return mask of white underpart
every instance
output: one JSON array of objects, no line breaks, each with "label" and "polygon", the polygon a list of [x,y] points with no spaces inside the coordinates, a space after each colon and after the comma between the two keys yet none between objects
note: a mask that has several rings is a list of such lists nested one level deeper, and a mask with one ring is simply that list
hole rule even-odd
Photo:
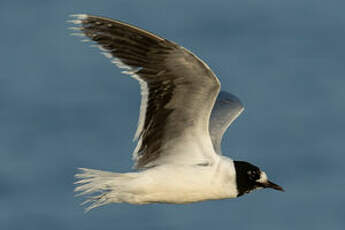
[{"label": "white underpart", "polygon": [[85,211],[111,203],[122,203],[124,202],[134,204],[163,203],[174,203],[179,204],[195,202],[206,200],[232,198],[237,197],[236,180],[235,171],[232,160],[220,156],[217,162],[210,166],[194,166],[169,164],[151,168],[140,172],[124,173],[115,173],[89,169],[81,169],[81,173],[75,176],[80,180],[75,183],[79,185],[75,190],[80,195],[86,195],[95,194],[89,198],[82,204],[91,204]]}]

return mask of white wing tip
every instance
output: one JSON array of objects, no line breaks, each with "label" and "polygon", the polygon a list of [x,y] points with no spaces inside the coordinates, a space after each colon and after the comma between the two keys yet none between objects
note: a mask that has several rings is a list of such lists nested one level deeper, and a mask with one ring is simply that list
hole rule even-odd
[{"label": "white wing tip", "polygon": [[[101,52],[105,57],[111,59],[112,57],[113,56],[109,53],[105,52]],[[99,48],[99,47],[98,46],[98,48]]]},{"label": "white wing tip", "polygon": [[85,37],[85,34],[79,33],[70,33],[71,37],[72,36]]},{"label": "white wing tip", "polygon": [[80,31],[83,29],[80,27],[68,27],[69,30],[76,31]]},{"label": "white wing tip", "polygon": [[67,20],[68,23],[72,23],[73,24],[78,25],[83,23],[83,19],[84,20],[88,18],[88,15],[86,14],[71,14],[73,15],[68,15],[72,18],[75,18],[71,20]]},{"label": "white wing tip", "polygon": [[88,15],[86,14],[72,14],[68,16],[71,16],[69,17],[80,19],[78,20],[82,20],[87,19]]},{"label": "white wing tip", "polygon": [[82,24],[82,20],[67,20],[66,22],[78,25],[78,24]]}]

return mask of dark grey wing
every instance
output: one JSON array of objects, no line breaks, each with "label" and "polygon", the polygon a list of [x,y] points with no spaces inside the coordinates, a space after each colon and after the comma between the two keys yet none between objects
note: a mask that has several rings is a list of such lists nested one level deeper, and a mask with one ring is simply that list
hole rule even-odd
[{"label": "dark grey wing", "polygon": [[211,114],[209,128],[212,141],[215,150],[218,154],[222,154],[221,146],[222,138],[225,132],[232,122],[241,114],[244,109],[243,105],[237,97],[230,93],[223,91],[221,91],[218,96],[215,104]]},{"label": "dark grey wing", "polygon": [[137,133],[138,143],[133,155],[136,169],[154,166],[159,164],[180,163],[197,163],[206,159],[213,159],[215,155],[211,139],[208,131],[210,114],[219,91],[220,83],[208,66],[193,54],[179,45],[143,30],[125,23],[106,18],[87,15],[73,15],[77,19],[69,21],[77,25],[79,30],[90,39],[98,43],[106,56],[110,58],[121,68],[127,68],[126,73],[131,75],[140,82],[142,98]]}]

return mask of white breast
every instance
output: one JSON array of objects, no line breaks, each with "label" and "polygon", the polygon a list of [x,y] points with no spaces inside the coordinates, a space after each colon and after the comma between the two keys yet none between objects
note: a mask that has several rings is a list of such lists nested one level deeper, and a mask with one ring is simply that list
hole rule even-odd
[{"label": "white breast", "polygon": [[214,199],[233,198],[237,196],[235,169],[231,160],[221,156],[218,162],[211,166],[197,166],[175,165],[166,165],[157,167],[138,173],[136,179],[131,181],[127,188],[127,191],[133,194],[131,203],[142,203],[140,204],[157,202],[176,203],[188,203]]}]

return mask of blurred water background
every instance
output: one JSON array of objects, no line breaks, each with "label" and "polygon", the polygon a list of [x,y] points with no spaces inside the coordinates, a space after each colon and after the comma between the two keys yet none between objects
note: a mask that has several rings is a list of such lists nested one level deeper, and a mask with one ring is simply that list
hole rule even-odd
[{"label": "blurred water background", "polygon": [[[59,1],[45,0],[17,1],[1,0],[0,5],[0,64],[0,230],[71,229],[172,229],[311,229],[316,230],[345,228],[344,130],[345,126],[345,0],[288,0],[231,0],[227,1],[181,0],[168,1],[136,0],[93,1],[87,0]],[[213,201],[184,205],[169,205],[165,204],[138,206],[115,204],[100,208],[85,214],[79,205],[82,199],[73,197],[73,175],[78,167],[84,167],[125,172],[133,166],[130,155],[136,144],[131,141],[136,128],[140,99],[139,87],[136,81],[125,76],[95,49],[69,35],[68,14],[86,13],[114,18],[136,25],[179,43],[192,51],[209,64],[222,82],[222,87],[240,97],[246,109],[227,133],[223,145],[223,152],[237,160],[247,160],[260,166],[270,175],[272,180],[287,188],[285,193],[268,190],[261,190],[237,199]]]}]

